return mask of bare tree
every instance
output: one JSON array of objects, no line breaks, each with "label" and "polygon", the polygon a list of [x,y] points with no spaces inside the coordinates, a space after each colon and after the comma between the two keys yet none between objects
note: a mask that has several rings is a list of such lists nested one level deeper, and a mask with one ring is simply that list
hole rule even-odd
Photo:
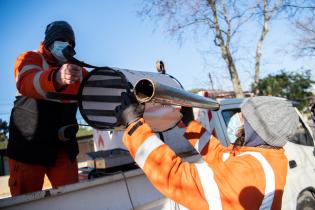
[{"label": "bare tree", "polygon": [[262,43],[265,37],[268,32],[268,25],[273,18],[278,14],[282,12],[287,14],[286,18],[289,22],[293,22],[300,33],[296,47],[300,56],[315,56],[315,4],[314,0],[260,0],[260,3],[263,2],[263,7],[260,6],[261,8],[263,19],[263,29],[261,33],[260,39],[258,42],[256,50],[255,75],[254,85],[257,85],[259,81],[260,67],[261,53]]},{"label": "bare tree", "polygon": [[269,24],[272,19],[280,10],[280,8],[286,3],[282,0],[271,1],[269,0],[259,0],[257,6],[258,4],[258,14],[261,14],[263,20],[261,34],[260,32],[260,37],[257,43],[256,49],[255,60],[255,71],[254,82],[254,86],[257,86],[258,83],[260,78],[260,67],[262,52],[262,46],[267,34],[269,31]]},{"label": "bare tree", "polygon": [[303,8],[303,16],[298,18],[295,23],[296,28],[299,33],[299,36],[297,42],[296,48],[298,49],[298,55],[301,56],[315,56],[315,3],[313,3],[314,5],[313,7],[309,6],[308,8]]},{"label": "bare tree", "polygon": [[214,90],[214,86],[211,74],[209,71],[208,75],[209,79],[210,87],[211,90]]},{"label": "bare tree", "polygon": [[295,54],[297,57],[304,56],[315,56],[315,0],[283,0],[281,7],[278,9],[282,12],[286,13],[286,17],[293,26],[294,24],[294,29],[298,32],[297,37],[297,41],[294,46],[296,50]]},{"label": "bare tree", "polygon": [[[254,59],[255,68],[254,85],[259,82],[261,68],[262,48],[266,37],[269,31],[269,25],[273,19],[275,19],[280,12],[286,11],[291,13],[290,17],[295,17],[295,13],[302,8],[312,8],[307,3],[315,0],[258,0],[254,1],[236,0],[148,0],[144,0],[140,14],[158,21],[165,20],[165,24],[167,31],[173,36],[177,36],[181,41],[185,32],[191,32],[200,33],[205,32],[206,36],[213,40],[213,44],[220,49],[221,55],[227,67],[232,84],[237,97],[243,96],[243,93],[239,77],[239,72],[237,68],[235,54],[240,46],[235,37],[241,37],[242,27],[250,21],[256,20],[261,28],[259,37],[257,41]],[[309,49],[314,49],[314,39],[312,39],[313,42],[310,42]],[[301,29],[305,30],[305,24],[297,24]],[[315,30],[308,30],[314,37]],[[305,42],[309,42],[309,39],[305,38]],[[314,26],[314,22],[310,25]]]},{"label": "bare tree", "polygon": [[185,29],[190,28],[199,29],[194,32],[204,32],[212,39],[215,46],[219,47],[223,59],[226,64],[232,82],[233,88],[237,97],[243,96],[243,93],[236,65],[233,56],[233,52],[238,46],[232,44],[232,40],[235,35],[241,26],[249,20],[254,14],[253,12],[257,5],[251,6],[246,5],[235,0],[227,0],[229,1],[222,0],[218,1],[212,0],[198,0],[194,1],[188,0],[152,0],[150,1],[144,1],[142,9],[140,13],[143,16],[147,16],[158,21],[162,19],[166,21],[167,30],[172,36],[177,35],[179,39],[182,39]]},{"label": "bare tree", "polygon": [[[236,32],[235,28],[233,31],[232,24],[233,18],[238,18],[243,15],[238,13],[238,11],[234,10],[236,15],[230,18],[227,6],[224,0],[221,0],[220,3],[221,11],[218,11],[218,7],[215,0],[208,0],[208,3],[211,9],[212,15],[212,19],[209,23],[209,29],[214,28],[215,33],[215,37],[214,42],[216,46],[220,47],[222,57],[227,65],[230,75],[234,90],[237,97],[241,97],[244,96],[243,93],[238,74],[233,57],[231,51],[230,44],[231,46],[231,39]],[[226,26],[224,30],[219,20],[220,16]],[[244,22],[239,22],[239,25],[243,23]]]}]

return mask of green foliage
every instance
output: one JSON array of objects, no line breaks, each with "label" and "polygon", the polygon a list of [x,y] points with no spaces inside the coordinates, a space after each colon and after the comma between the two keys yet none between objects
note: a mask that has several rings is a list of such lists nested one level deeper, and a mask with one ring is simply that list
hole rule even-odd
[{"label": "green foliage", "polygon": [[308,105],[308,98],[313,95],[310,90],[311,87],[315,82],[311,80],[311,73],[309,69],[300,73],[294,72],[288,72],[283,71],[282,70],[280,74],[274,75],[269,74],[266,78],[260,80],[256,87],[252,87],[253,91],[257,93],[258,91],[258,95],[270,95],[274,96],[287,98],[287,99],[299,102],[298,108],[301,110]]},{"label": "green foliage", "polygon": [[92,135],[93,134],[93,130],[92,129],[80,126],[79,130],[76,136],[79,137]]},{"label": "green foliage", "polygon": [[1,118],[0,121],[0,141],[3,141],[8,139],[8,136],[7,136],[9,129],[8,124],[7,122],[2,120]]}]

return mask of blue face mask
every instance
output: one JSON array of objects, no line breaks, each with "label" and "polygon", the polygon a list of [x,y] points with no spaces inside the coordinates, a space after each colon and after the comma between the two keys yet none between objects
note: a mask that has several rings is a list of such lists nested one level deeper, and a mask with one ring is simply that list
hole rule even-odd
[{"label": "blue face mask", "polygon": [[65,58],[63,54],[63,50],[68,46],[69,46],[69,43],[68,42],[58,41],[54,41],[54,42],[50,51],[51,51],[52,55],[57,59],[59,63],[63,64],[67,62],[67,59]]},{"label": "blue face mask", "polygon": [[238,137],[236,135],[239,130],[243,128],[243,123],[241,118],[240,113],[235,113],[230,119],[227,126],[227,134],[230,141],[230,143],[234,143]]}]

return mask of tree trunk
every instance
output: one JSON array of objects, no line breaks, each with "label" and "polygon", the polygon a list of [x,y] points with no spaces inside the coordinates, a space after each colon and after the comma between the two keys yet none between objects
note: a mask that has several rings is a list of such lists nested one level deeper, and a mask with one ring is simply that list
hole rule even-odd
[{"label": "tree trunk", "polygon": [[232,56],[228,48],[224,47],[223,47],[222,51],[222,55],[224,59],[228,66],[229,71],[232,83],[235,94],[237,98],[241,97],[245,97],[244,96],[240,82],[236,67],[233,60]]},{"label": "tree trunk", "polygon": [[215,40],[216,44],[220,46],[222,56],[227,65],[230,75],[233,87],[236,97],[244,97],[244,96],[240,82],[236,67],[235,65],[230,51],[229,48],[225,42],[221,32],[220,26],[218,20],[216,6],[215,0],[208,0],[208,2],[211,8],[211,10],[213,14],[213,22],[215,29],[216,38]]},{"label": "tree trunk", "polygon": [[[260,65],[262,52],[262,45],[266,35],[268,32],[268,23],[270,18],[268,14],[268,5],[267,0],[264,0],[264,11],[263,9],[264,19],[263,28],[261,33],[260,38],[257,44],[255,60],[255,72],[254,83],[254,87],[256,87],[259,81],[260,77]],[[256,90],[256,94],[258,94],[258,90]]]}]

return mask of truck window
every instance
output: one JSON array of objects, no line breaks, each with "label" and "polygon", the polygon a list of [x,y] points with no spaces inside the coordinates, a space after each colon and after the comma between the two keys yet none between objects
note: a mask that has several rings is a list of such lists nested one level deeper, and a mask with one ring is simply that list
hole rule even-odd
[{"label": "truck window", "polygon": [[297,130],[295,134],[290,140],[291,142],[302,145],[309,146],[314,146],[314,142],[313,142],[312,138],[307,130],[307,129],[304,124],[300,119],[299,125]]},{"label": "truck window", "polygon": [[222,113],[223,118],[226,126],[227,127],[230,120],[232,116],[236,113],[242,111],[238,108],[234,109],[231,109],[223,110]]}]

